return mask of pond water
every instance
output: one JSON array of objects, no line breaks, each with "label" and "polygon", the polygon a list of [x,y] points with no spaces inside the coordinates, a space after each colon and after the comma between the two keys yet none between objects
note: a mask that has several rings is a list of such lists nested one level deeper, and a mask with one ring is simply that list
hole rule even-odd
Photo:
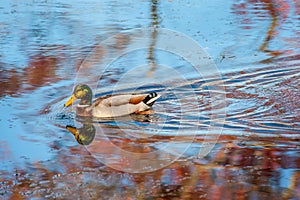
[{"label": "pond water", "polygon": [[[46,0],[24,1],[9,0],[0,4],[0,103],[1,109],[0,120],[1,128],[0,151],[0,197],[4,199],[300,199],[300,193],[300,55],[300,5],[298,0],[285,0],[211,1],[201,0],[179,1],[175,0],[163,1],[154,0],[128,1],[72,1]],[[125,93],[157,92],[162,95],[153,106],[154,113],[149,115],[134,115],[113,119],[84,119],[76,116],[73,108],[64,108],[63,104],[72,93],[74,84],[88,81],[95,89],[96,97],[116,92]],[[196,69],[190,61],[196,53],[187,48],[191,39],[202,47],[206,62]],[[66,125],[92,131],[88,135],[88,145],[81,145],[67,129]],[[168,40],[161,30],[173,33],[166,50],[157,47]],[[191,53],[181,57],[173,53],[172,45],[186,53]],[[144,45],[136,50],[126,51],[138,43]],[[148,30],[147,34],[134,37],[141,30]],[[184,40],[174,40],[178,36],[184,36]]]}]

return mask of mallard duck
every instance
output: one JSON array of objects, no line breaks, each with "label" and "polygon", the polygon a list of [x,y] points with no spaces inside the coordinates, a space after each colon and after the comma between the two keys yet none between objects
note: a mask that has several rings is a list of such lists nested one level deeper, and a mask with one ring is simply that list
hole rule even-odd
[{"label": "mallard duck", "polygon": [[87,145],[91,144],[94,139],[96,130],[94,126],[91,124],[83,124],[83,127],[79,128],[79,129],[75,127],[71,126],[66,126],[66,129],[72,133],[76,139],[79,144],[83,145]]},{"label": "mallard duck", "polygon": [[117,117],[131,114],[135,113],[142,114],[150,110],[152,106],[155,102],[160,96],[155,92],[147,94],[129,94],[109,95],[102,97],[97,98],[92,104],[92,92],[91,88],[87,85],[83,84],[80,84],[75,87],[72,95],[68,101],[63,105],[66,107],[70,106],[75,100],[80,99],[80,101],[76,108],[76,114],[79,116],[89,116],[102,118]]}]

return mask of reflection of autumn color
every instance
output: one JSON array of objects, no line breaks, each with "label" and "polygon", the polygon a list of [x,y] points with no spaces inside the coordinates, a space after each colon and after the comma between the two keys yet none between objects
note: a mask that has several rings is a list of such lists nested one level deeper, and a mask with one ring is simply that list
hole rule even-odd
[{"label": "reflection of autumn color", "polygon": [[[23,70],[18,71],[13,69],[2,69],[0,72],[0,78],[1,76],[0,82],[1,96],[8,95],[16,95],[25,91],[26,90],[33,90],[40,87],[56,82],[60,79],[58,77],[56,74],[58,67],[59,62],[61,62],[61,57],[57,56],[49,55],[43,55],[43,53],[39,53],[38,55],[32,56],[27,67]],[[47,52],[48,54],[51,52]]]},{"label": "reflection of autumn color", "polygon": [[[263,11],[267,10],[271,19],[271,23],[268,30],[266,37],[264,41],[260,46],[260,50],[264,52],[268,52],[275,56],[279,55],[281,52],[274,50],[273,51],[268,49],[268,45],[271,40],[277,36],[280,30],[278,27],[285,22],[286,19],[288,18],[293,6],[295,10],[295,15],[298,15],[300,12],[300,4],[298,0],[293,0],[293,3],[285,0],[247,0],[249,1],[237,4],[233,4],[233,9],[237,15],[246,15],[251,11],[259,17],[263,16],[266,17]],[[242,23],[245,24],[245,28],[250,28],[252,27],[247,25],[253,23],[251,17],[250,17],[243,20]],[[255,6],[252,8],[246,8],[253,5]],[[262,3],[265,6],[261,6]]]},{"label": "reflection of autumn color", "polygon": [[25,82],[27,82],[33,87],[40,87],[48,84],[51,82],[59,81],[56,75],[57,66],[58,62],[58,58],[49,56],[38,55],[33,57],[31,61],[29,63],[28,67],[25,68],[23,77],[24,75]]},{"label": "reflection of autumn color", "polygon": [[1,142],[0,143],[0,161],[3,163],[7,160],[12,156],[12,152],[11,152],[8,144],[6,144],[8,143],[3,141]]},{"label": "reflection of autumn color", "polygon": [[[292,130],[298,126],[300,112],[299,111],[300,106],[299,101],[300,92],[298,88],[299,84],[299,68],[296,66],[286,66],[284,71],[283,69],[278,75],[278,69],[273,67],[267,67],[247,73],[243,71],[239,73],[231,73],[226,75],[227,79],[224,79],[224,84],[227,92],[226,96],[227,106],[232,107],[237,107],[237,109],[228,109],[227,113],[226,124],[231,124],[237,127],[249,129],[250,132],[253,132],[252,128],[271,131],[275,130],[273,126],[268,126],[267,123],[271,120],[273,124],[277,124],[277,126],[282,126],[282,131],[286,133],[291,132],[297,133],[297,130]],[[246,105],[248,106],[241,109],[237,103]],[[272,88],[263,86],[267,84],[272,84]],[[264,110],[263,113],[257,109],[260,108]],[[283,128],[287,126],[287,130]],[[279,133],[277,129],[275,133]]]},{"label": "reflection of autumn color", "polygon": [[[146,198],[171,199],[247,199],[251,196],[255,199],[263,199],[268,194],[268,199],[282,199],[282,197],[296,197],[296,192],[300,189],[297,183],[299,175],[296,171],[292,173],[288,188],[282,190],[280,184],[284,169],[292,170],[300,167],[299,158],[294,155],[285,153],[282,148],[278,148],[277,145],[272,146],[269,140],[261,141],[257,144],[257,137],[247,141],[249,145],[242,147],[237,146],[230,142],[233,138],[224,138],[222,147],[210,158],[191,161],[175,162],[169,166],[154,172],[139,174],[129,174],[113,170],[104,166],[95,159],[81,146],[72,147],[68,150],[61,150],[57,158],[59,165],[55,164],[52,169],[47,168],[43,163],[37,163],[32,167],[34,174],[23,171],[16,171],[14,182],[9,181],[2,179],[11,192],[5,193],[5,197],[18,199],[19,198],[35,198],[47,196],[53,198],[59,195],[62,199],[84,197],[107,199],[113,196],[118,199],[144,199]],[[276,138],[281,144],[291,148],[288,141],[281,140]],[[123,165],[122,159],[116,159],[116,164]],[[265,146],[265,148],[261,149],[254,147],[257,145],[260,147]],[[61,170],[65,173],[60,174]]]},{"label": "reflection of autumn color", "polygon": [[1,96],[10,95],[14,95],[17,93],[21,86],[21,77],[19,73],[15,70],[13,69],[9,70],[1,69],[0,72],[0,91],[1,89],[0,98]]}]

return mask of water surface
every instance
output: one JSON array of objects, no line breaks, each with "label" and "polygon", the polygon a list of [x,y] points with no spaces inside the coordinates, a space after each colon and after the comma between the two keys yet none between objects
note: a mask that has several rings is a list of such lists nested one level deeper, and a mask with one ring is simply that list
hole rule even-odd
[{"label": "water surface", "polygon": [[[300,132],[299,113],[300,48],[299,5],[297,0],[255,1],[125,1],[56,1],[4,1],[0,7],[0,73],[1,137],[0,142],[1,158],[0,189],[1,199],[44,198],[118,199],[122,198],[139,199],[300,199],[299,176],[299,140]],[[111,49],[122,51],[134,41],[127,40],[126,30],[145,27],[171,29],[187,35],[203,46],[217,65],[222,80],[205,77],[193,71],[193,66],[185,60],[170,53],[155,49],[155,40],[159,35],[152,35],[152,43],[145,49],[127,54],[114,61],[97,82],[97,96],[108,94],[114,90],[120,92],[146,92],[155,91],[163,94],[154,106],[155,114],[148,116],[133,116],[115,120],[94,120],[88,123],[96,128],[95,139],[87,146],[81,146],[64,126],[71,125],[80,128],[86,121],[76,117],[72,109],[64,109],[63,105],[71,93],[78,74],[78,70],[97,48],[99,59],[104,59],[99,43],[115,34],[122,33]],[[129,152],[141,153],[160,152],[147,160],[153,164],[169,163],[165,167],[146,173],[126,173],[120,169],[144,164],[120,153],[120,149]],[[223,124],[211,120],[212,108],[221,110],[225,107],[217,107],[211,94],[223,92],[226,96],[226,116]],[[197,157],[204,143],[217,143],[206,157]],[[183,75],[186,81],[182,83],[163,66],[167,65]],[[212,125],[223,127],[221,133],[209,130]],[[97,66],[92,73],[87,74],[87,79],[97,77]],[[225,91],[217,90],[220,85],[225,86]],[[110,167],[101,162],[105,158]],[[138,65],[138,71],[131,70]],[[128,71],[128,78],[122,79]],[[93,155],[97,152],[104,157]],[[122,80],[123,84],[117,85]]]}]

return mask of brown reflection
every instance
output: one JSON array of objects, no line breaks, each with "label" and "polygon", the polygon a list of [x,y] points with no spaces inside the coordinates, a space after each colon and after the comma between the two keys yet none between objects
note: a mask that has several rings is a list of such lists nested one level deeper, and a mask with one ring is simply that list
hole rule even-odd
[{"label": "brown reflection", "polygon": [[[2,197],[6,199],[38,198],[46,196],[52,198],[59,196],[63,199],[75,199],[79,196],[88,196],[92,199],[109,199],[112,195],[117,199],[234,199],[297,199],[299,195],[299,175],[298,170],[300,161],[296,150],[288,151],[291,147],[282,148],[278,145],[268,145],[276,139],[249,138],[244,145],[238,146],[234,143],[239,139],[234,137],[219,141],[220,148],[213,152],[206,158],[200,159],[177,161],[168,166],[153,172],[138,174],[130,174],[108,168],[95,159],[86,149],[79,146],[61,149],[54,161],[36,163],[32,166],[27,168],[28,171],[18,170],[12,175],[6,175],[1,178],[2,183]],[[117,157],[104,139],[95,145],[115,158],[116,165],[126,166],[126,161]],[[123,145],[131,141],[119,139],[124,137],[116,138]],[[287,183],[282,188],[282,179]],[[282,143],[288,145],[290,141],[282,141]],[[289,171],[290,175],[285,173],[285,169]],[[276,141],[281,141],[277,136]],[[34,171],[33,175],[30,170]]]},{"label": "brown reflection", "polygon": [[148,56],[150,68],[147,75],[150,77],[152,77],[154,72],[157,67],[156,60],[155,62],[155,57],[154,53],[156,41],[157,39],[158,33],[157,29],[159,25],[159,18],[157,8],[158,4],[158,0],[152,0],[151,11],[151,21],[152,19],[151,27],[154,29],[152,29],[150,45],[149,44]]},{"label": "brown reflection", "polygon": [[[267,11],[271,19],[271,22],[268,28],[268,30],[264,40],[262,44],[260,45],[259,50],[263,52],[269,53],[275,57],[283,53],[279,50],[271,50],[269,47],[270,42],[274,39],[279,35],[280,27],[285,21],[289,16],[292,9],[291,7],[294,5],[295,13],[296,14],[300,12],[299,3],[297,0],[293,0],[293,5],[291,2],[284,0],[249,0],[245,2],[233,4],[233,8],[236,14],[245,16],[249,13],[252,12],[260,18],[263,16],[265,17],[265,11]],[[250,24],[252,19],[248,18],[244,19],[244,24]],[[250,9],[248,8],[248,5],[252,5],[254,7]],[[270,60],[266,60],[265,62],[270,62]],[[251,28],[249,25],[247,28]]]},{"label": "brown reflection", "polygon": [[[295,171],[292,176],[291,179],[291,181],[288,187],[289,191],[286,191],[284,192],[283,197],[286,199],[292,199],[293,197],[292,193],[290,191],[296,191],[298,190],[299,192],[300,186],[299,188],[300,184],[300,171]],[[300,197],[300,194],[299,195]]]},{"label": "brown reflection", "polygon": [[[299,116],[300,112],[298,110],[299,106],[298,102],[300,93],[297,87],[299,84],[299,76],[297,76],[300,70],[296,67],[286,67],[285,70],[278,74],[278,69],[273,67],[266,67],[262,69],[256,70],[250,73],[248,72],[231,73],[227,74],[224,82],[226,89],[226,101],[228,106],[233,108],[239,104],[248,105],[243,107],[243,109],[228,109],[227,114],[226,112],[227,119],[225,124],[229,124],[233,125],[237,128],[250,131],[253,127],[257,130],[266,130],[286,133],[290,131],[297,132],[297,124],[299,121]],[[274,83],[272,87],[260,87],[271,82]],[[259,111],[259,108],[263,108],[265,111]],[[274,125],[267,125],[271,121]],[[290,74],[297,74],[294,76],[290,76]],[[283,127],[276,127],[276,124]],[[280,77],[289,77],[287,78],[278,78]],[[251,102],[254,104],[247,104]]]},{"label": "brown reflection", "polygon": [[49,56],[41,54],[39,54],[33,57],[32,57],[30,63],[29,61],[28,67],[25,68],[23,76],[27,77],[23,80],[28,83],[30,87],[25,89],[31,90],[35,88],[44,86],[50,83],[51,82],[55,82],[59,80],[59,79],[56,74],[57,66],[59,61],[57,57]]},{"label": "brown reflection", "polygon": [[47,51],[43,51],[29,58],[30,59],[28,65],[23,69],[18,70],[14,69],[8,69],[12,67],[3,65],[0,68],[0,86],[1,92],[0,97],[7,95],[11,95],[14,96],[24,92],[34,90],[40,87],[54,83],[62,79],[55,73],[58,69],[59,64],[63,61],[63,56],[58,54],[56,50],[62,48],[58,46],[53,52],[51,50]]},{"label": "brown reflection", "polygon": [[0,74],[0,91],[1,89],[0,97],[7,95],[9,95],[13,96],[17,94],[20,89],[22,85],[21,78],[22,77],[18,71],[14,69],[6,69],[3,67],[1,67]]},{"label": "brown reflection", "polygon": [[[271,40],[275,37],[276,33],[275,31],[277,26],[279,25],[278,23],[279,13],[282,12],[288,12],[288,10],[284,10],[280,11],[279,9],[276,9],[275,5],[276,4],[271,1],[266,1],[266,9],[269,10],[269,13],[271,17],[271,23],[268,30],[267,35],[264,41],[261,45],[259,49],[260,51],[267,52],[275,56],[278,56],[280,53],[277,51],[273,51],[268,49],[268,46]],[[284,2],[283,2],[284,4],[286,3]]]}]

